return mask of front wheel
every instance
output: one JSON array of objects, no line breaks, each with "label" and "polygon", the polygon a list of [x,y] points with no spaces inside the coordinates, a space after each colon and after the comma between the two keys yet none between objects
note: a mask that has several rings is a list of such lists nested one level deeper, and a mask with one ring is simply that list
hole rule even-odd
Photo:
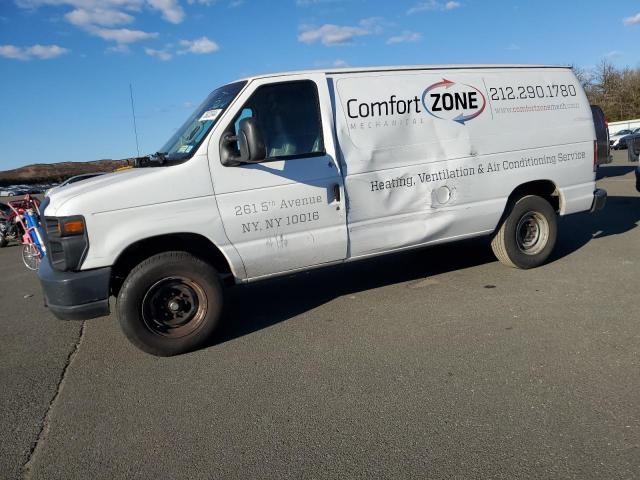
[{"label": "front wheel", "polygon": [[22,256],[23,262],[28,269],[34,271],[38,270],[41,258],[40,253],[36,245],[32,243],[22,244]]},{"label": "front wheel", "polygon": [[157,254],[147,259],[135,267],[126,278],[119,292],[116,308],[122,330],[130,341],[141,350],[156,356],[171,356],[191,351],[200,347],[208,340],[220,323],[223,301],[223,293],[217,271],[206,262],[188,253],[175,251]]},{"label": "front wheel", "polygon": [[547,200],[537,196],[530,195],[521,198],[511,205],[509,211],[492,239],[491,245],[494,253],[500,262],[508,266],[523,269],[534,268],[541,265],[547,260],[555,245],[557,237],[557,225],[556,212]]},{"label": "front wheel", "polygon": [[6,238],[5,234],[1,233],[0,234],[0,248],[3,248],[7,246],[8,242],[7,238]]}]

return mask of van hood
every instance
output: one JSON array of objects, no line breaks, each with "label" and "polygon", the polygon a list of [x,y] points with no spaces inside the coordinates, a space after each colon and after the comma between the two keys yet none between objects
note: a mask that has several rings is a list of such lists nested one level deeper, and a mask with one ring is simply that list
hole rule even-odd
[{"label": "van hood", "polygon": [[65,203],[74,198],[102,188],[123,182],[132,181],[130,180],[151,173],[151,168],[146,169],[132,169],[120,172],[115,172],[87,179],[80,182],[74,183],[55,189],[49,196],[49,203],[47,207],[47,214],[50,215],[63,206]]},{"label": "van hood", "polygon": [[161,167],[137,168],[103,175],[63,187],[51,193],[45,213],[46,216],[94,215],[113,211],[152,205],[160,205],[164,203],[212,195],[213,189],[210,171],[206,155],[193,157],[185,163]]}]

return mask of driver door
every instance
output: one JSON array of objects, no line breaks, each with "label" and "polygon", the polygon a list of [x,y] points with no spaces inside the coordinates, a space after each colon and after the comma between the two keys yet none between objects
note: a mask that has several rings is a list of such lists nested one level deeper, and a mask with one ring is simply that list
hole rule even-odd
[{"label": "driver door", "polygon": [[[215,194],[227,237],[237,250],[244,263],[247,278],[251,279],[343,260],[347,257],[347,236],[343,180],[337,159],[333,133],[333,119],[326,80],[323,75],[302,75],[288,81],[269,79],[253,80],[227,113],[209,144]],[[268,157],[261,163],[224,166],[220,163],[220,138],[231,133],[236,134],[240,120],[247,117],[255,118],[264,139]]]}]

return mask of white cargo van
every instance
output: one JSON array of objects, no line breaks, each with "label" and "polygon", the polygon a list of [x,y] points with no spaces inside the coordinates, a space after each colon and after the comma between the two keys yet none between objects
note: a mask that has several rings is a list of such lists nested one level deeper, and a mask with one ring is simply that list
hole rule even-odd
[{"label": "white cargo van", "polygon": [[478,236],[492,236],[492,247],[500,262],[519,268],[534,268],[547,260],[557,239],[556,216],[603,208],[607,193],[595,187],[595,171],[601,157],[597,142],[604,135],[595,127],[589,102],[569,67],[515,66],[432,66],[328,70],[262,75],[234,82],[214,90],[157,154],[137,160],[138,169],[98,177],[59,189],[43,202],[48,256],[38,272],[48,306],[61,319],[85,319],[109,314],[109,296],[117,297],[116,310],[124,332],[135,345],[154,355],[173,355],[199,347],[220,323],[224,283],[244,283],[302,270]]}]

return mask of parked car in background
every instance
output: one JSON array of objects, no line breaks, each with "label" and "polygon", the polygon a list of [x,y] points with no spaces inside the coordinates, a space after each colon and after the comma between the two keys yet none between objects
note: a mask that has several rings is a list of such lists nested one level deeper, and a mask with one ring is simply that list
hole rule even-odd
[{"label": "parked car in background", "polygon": [[634,132],[630,129],[623,129],[610,136],[610,146],[615,150],[621,149],[620,144],[620,139],[624,137],[633,133]]},{"label": "parked car in background", "polygon": [[640,133],[640,127],[632,130],[630,134],[626,135],[623,136],[618,139],[618,144],[617,149],[621,149],[623,150],[628,148],[628,143],[635,135],[639,135]]},{"label": "parked car in background", "polygon": [[45,192],[45,196],[49,196],[52,192],[56,190],[64,187],[68,185],[92,178],[98,176],[102,175],[106,172],[96,172],[94,173],[90,173],[74,176],[70,178],[58,185],[49,189]]}]

